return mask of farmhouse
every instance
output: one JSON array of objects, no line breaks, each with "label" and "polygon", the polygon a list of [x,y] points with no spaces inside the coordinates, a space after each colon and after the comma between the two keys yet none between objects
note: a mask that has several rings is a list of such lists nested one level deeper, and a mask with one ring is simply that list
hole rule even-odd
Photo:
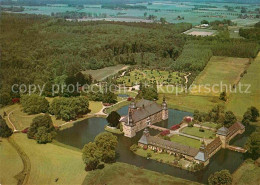
[{"label": "farmhouse", "polygon": [[156,102],[143,99],[136,103],[133,99],[128,109],[128,115],[124,117],[121,121],[123,122],[123,128],[124,136],[129,137],[131,137],[130,138],[135,136],[137,132],[143,129],[148,125],[150,125],[168,119],[168,111],[167,104],[165,100],[163,97],[163,101],[161,105],[158,105]]}]

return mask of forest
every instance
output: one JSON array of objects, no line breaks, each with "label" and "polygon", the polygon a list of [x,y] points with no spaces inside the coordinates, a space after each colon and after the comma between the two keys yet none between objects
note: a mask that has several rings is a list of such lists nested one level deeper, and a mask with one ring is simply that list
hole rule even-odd
[{"label": "forest", "polygon": [[226,31],[221,31],[216,37],[195,37],[182,34],[186,30],[190,29],[192,25],[188,23],[170,24],[146,23],[106,22],[102,21],[86,22],[65,21],[64,19],[47,16],[37,15],[21,15],[2,13],[1,30],[0,40],[2,49],[2,56],[0,74],[2,79],[0,84],[1,100],[0,104],[3,105],[10,103],[12,98],[20,97],[20,94],[11,92],[11,88],[13,84],[35,84],[39,85],[48,84],[60,84],[67,83],[72,80],[75,75],[82,71],[89,69],[98,69],[119,64],[124,64],[140,66],[147,68],[189,72],[193,72],[189,84],[204,68],[212,55],[237,57],[254,58],[259,50],[259,46],[257,42],[246,39],[231,39]]}]

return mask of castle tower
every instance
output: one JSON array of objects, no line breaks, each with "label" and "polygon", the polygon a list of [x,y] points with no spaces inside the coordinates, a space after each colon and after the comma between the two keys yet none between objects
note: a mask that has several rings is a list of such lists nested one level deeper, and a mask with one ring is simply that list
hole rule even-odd
[{"label": "castle tower", "polygon": [[132,117],[132,112],[130,111],[128,115],[128,120],[126,124],[123,124],[123,128],[124,136],[131,138],[135,136],[136,134],[136,130],[134,121]]},{"label": "castle tower", "polygon": [[128,126],[132,127],[136,125],[135,124],[132,118],[132,113],[130,110],[128,117]]},{"label": "castle tower", "polygon": [[162,120],[167,120],[168,118],[168,109],[167,104],[165,100],[165,95],[163,98],[162,106],[161,104],[162,108]]},{"label": "castle tower", "polygon": [[198,153],[194,158],[196,161],[201,162],[206,166],[209,162],[209,158],[208,153],[207,153],[205,144],[204,139],[199,149],[199,152]]},{"label": "castle tower", "polygon": [[222,143],[222,148],[226,148],[227,144],[228,144],[227,137],[229,133],[229,129],[224,126],[220,128],[217,130],[216,136],[217,136],[218,138],[219,136]]},{"label": "castle tower", "polygon": [[130,113],[132,113],[137,109],[135,101],[135,100],[134,98],[129,106],[128,113],[132,112]]}]

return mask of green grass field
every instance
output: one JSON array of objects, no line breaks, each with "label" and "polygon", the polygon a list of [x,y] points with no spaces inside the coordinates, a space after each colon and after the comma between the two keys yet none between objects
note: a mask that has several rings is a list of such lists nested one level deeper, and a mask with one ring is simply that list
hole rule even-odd
[{"label": "green grass field", "polygon": [[6,140],[8,139],[2,139],[2,142],[0,142],[0,163],[1,167],[0,168],[0,183],[3,184],[17,184],[17,180],[15,178],[16,175],[20,173],[23,169],[23,163],[19,155],[16,151],[14,147]]},{"label": "green grass field", "polygon": [[254,162],[249,161],[245,161],[233,174],[233,184],[236,185],[244,185],[248,184],[253,185],[259,185],[260,183],[260,167],[255,164],[254,163]]},{"label": "green grass field", "polygon": [[89,101],[89,110],[90,108],[91,112],[89,112],[93,114],[99,112],[102,108],[103,107],[102,102]]},{"label": "green grass field", "polygon": [[[28,184],[81,184],[83,181],[87,173],[84,169],[84,166],[81,155],[81,152],[61,147],[51,143],[47,144],[37,144],[35,140],[29,140],[25,134],[19,133],[12,136],[16,142],[24,151],[28,156],[30,160],[31,166],[31,170],[27,185]],[[58,182],[54,182],[56,178],[59,178]],[[2,165],[1,163],[1,168],[3,168]]]},{"label": "green grass field", "polygon": [[213,138],[215,137],[215,133],[212,131],[204,129],[204,132],[200,132],[199,129],[201,128],[195,127],[186,127],[182,129],[181,132],[187,134],[198,137],[203,138],[211,138],[209,137]]},{"label": "green grass field", "polygon": [[[243,58],[223,57],[219,57],[214,56],[210,60],[204,70],[198,75],[192,85],[196,85],[191,90],[191,94],[196,95],[212,95],[219,96],[220,93],[224,91],[226,87],[220,88],[220,83],[228,85],[226,90],[228,91],[229,87],[231,87],[231,89],[234,84],[237,84],[240,79],[240,74],[244,71],[247,66],[249,59]],[[210,84],[209,85],[211,91],[207,90],[206,84]],[[218,86],[214,87],[214,84],[218,84]],[[199,85],[204,85],[200,87],[199,86]]]},{"label": "green grass field", "polygon": [[210,122],[206,122],[202,123],[202,126],[204,126],[212,128],[217,128],[218,124]]},{"label": "green grass field", "polygon": [[130,76],[127,76],[119,77],[117,80],[118,83],[125,84],[126,86],[130,86],[141,83],[140,82],[140,81],[144,81],[148,83],[149,84],[156,82],[160,84],[167,84],[165,85],[172,84],[179,84],[183,78],[184,74],[182,73],[165,71],[153,70],[138,70],[136,69],[130,72]]},{"label": "green grass field", "polygon": [[220,101],[218,97],[214,96],[202,96],[185,94],[181,94],[177,96],[170,94],[159,94],[159,100],[156,102],[161,103],[164,95],[165,97],[169,108],[177,109],[185,111],[194,112],[196,109],[202,112],[207,112],[216,105],[224,102],[222,101]]},{"label": "green grass field", "polygon": [[144,169],[139,168],[135,166],[123,163],[117,163],[119,162],[110,165],[106,165],[104,169],[100,170],[96,170],[88,173],[83,183],[83,185],[99,185],[103,184],[112,185],[170,185],[174,184],[183,185],[191,185],[200,184],[195,182],[194,182],[183,179],[178,178],[151,171]]},{"label": "green grass field", "polygon": [[198,140],[197,140],[183,136],[175,135],[174,134],[171,138],[171,141],[179,143],[185,145],[195,148],[199,148],[201,144],[202,143]]},{"label": "green grass field", "polygon": [[105,79],[106,78],[119,72],[119,71],[127,69],[130,66],[122,65],[115,65],[117,66],[106,67],[101,69],[95,70],[89,70],[83,71],[83,74],[90,74],[93,78],[95,80],[100,81]]},{"label": "green grass field", "polygon": [[[260,111],[260,81],[259,83],[260,75],[260,54],[259,52],[257,58],[253,61],[247,70],[247,72],[241,80],[241,84],[249,84],[250,88],[249,89],[250,93],[239,93],[231,94],[231,95],[227,104],[227,109],[232,111],[238,116],[241,118],[248,107],[253,106],[257,107]],[[242,91],[246,90],[246,86],[242,87]]]},{"label": "green grass field", "polygon": [[164,163],[170,163],[174,161],[175,157],[174,155],[170,155],[166,153],[161,153],[155,152],[149,149],[145,150],[144,150],[141,148],[139,148],[135,153],[138,155],[146,158],[148,153],[150,153],[152,156],[149,158],[151,159],[163,162]]}]

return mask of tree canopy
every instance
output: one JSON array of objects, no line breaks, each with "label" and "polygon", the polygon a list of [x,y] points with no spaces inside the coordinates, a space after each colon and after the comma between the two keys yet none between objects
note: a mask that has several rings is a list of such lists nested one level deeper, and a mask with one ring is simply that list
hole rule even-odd
[{"label": "tree canopy", "polygon": [[213,174],[211,174],[208,180],[209,185],[231,185],[232,183],[232,176],[228,170],[222,170],[218,172],[216,172]]},{"label": "tree canopy", "polygon": [[31,114],[46,113],[48,111],[49,105],[48,101],[43,97],[36,94],[30,94],[32,95],[26,94],[21,97],[21,104],[23,108],[23,111],[29,114]]},{"label": "tree canopy", "polygon": [[118,127],[120,122],[119,121],[121,117],[116,111],[112,111],[108,116],[106,119],[109,124],[109,126],[114,127]]},{"label": "tree canopy", "polygon": [[2,116],[0,116],[0,137],[6,138],[7,137],[11,136],[12,134],[13,133],[11,127],[10,129],[6,123],[5,119],[2,118]]}]

